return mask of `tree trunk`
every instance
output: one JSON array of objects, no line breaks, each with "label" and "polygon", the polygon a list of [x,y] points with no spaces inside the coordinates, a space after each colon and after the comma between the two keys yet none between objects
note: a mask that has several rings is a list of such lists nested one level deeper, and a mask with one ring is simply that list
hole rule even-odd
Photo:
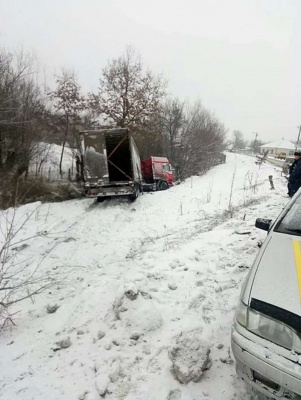
[{"label": "tree trunk", "polygon": [[63,173],[62,169],[62,165],[64,150],[66,142],[66,135],[65,135],[62,148],[61,154],[59,168],[59,172],[62,179],[62,173]]},{"label": "tree trunk", "polygon": [[63,174],[62,168],[62,164],[64,151],[67,138],[68,131],[69,125],[68,127],[69,123],[68,114],[66,117],[66,125],[64,137],[62,149],[61,154],[59,168],[59,172],[62,179],[62,172]]},{"label": "tree trunk", "polygon": [[80,160],[80,174],[82,182],[84,182],[84,162],[83,155],[81,155]]},{"label": "tree trunk", "polygon": [[3,158],[2,143],[2,133],[0,128],[0,171],[2,170],[4,162]]}]

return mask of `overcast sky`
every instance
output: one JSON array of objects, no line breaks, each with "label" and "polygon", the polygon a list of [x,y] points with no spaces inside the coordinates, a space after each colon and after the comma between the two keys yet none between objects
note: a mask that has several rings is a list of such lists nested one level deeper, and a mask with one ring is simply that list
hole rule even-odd
[{"label": "overcast sky", "polygon": [[87,91],[96,90],[101,69],[109,59],[121,55],[128,45],[133,45],[141,54],[145,65],[157,73],[163,73],[169,83],[169,92],[183,99],[200,99],[225,125],[230,132],[235,129],[241,130],[247,139],[253,139],[257,131],[261,140],[297,139],[298,127],[301,121],[301,0],[7,0],[0,0],[0,45],[8,49],[15,49],[21,46],[30,51],[34,50],[49,74],[59,70],[60,66],[73,67],[78,74],[82,87]]}]

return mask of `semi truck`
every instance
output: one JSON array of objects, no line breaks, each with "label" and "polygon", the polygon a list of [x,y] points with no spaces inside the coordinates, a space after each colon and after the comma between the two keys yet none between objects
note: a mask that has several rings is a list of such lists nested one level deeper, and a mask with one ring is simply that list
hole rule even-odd
[{"label": "semi truck", "polygon": [[83,159],[84,181],[85,194],[89,197],[96,197],[99,203],[109,197],[122,196],[128,196],[131,201],[135,201],[143,190],[164,190],[171,186],[173,182],[173,176],[170,164],[166,158],[158,157],[153,157],[141,163],[139,152],[134,140],[128,128],[112,128],[108,129],[88,130],[81,132],[81,142]]},{"label": "semi truck", "polygon": [[173,184],[174,178],[172,169],[170,163],[166,157],[157,157],[151,156],[151,157],[141,162],[143,179],[144,181],[144,188],[147,189],[147,185],[153,185],[152,190],[165,190],[174,185]]},{"label": "semi truck", "polygon": [[142,176],[140,156],[135,142],[127,128],[116,128],[112,129],[89,130],[81,132],[81,138],[84,168],[85,193],[90,197],[97,197],[97,201],[102,201],[108,197],[115,196],[128,196],[131,200],[135,200],[139,195],[142,189]]}]

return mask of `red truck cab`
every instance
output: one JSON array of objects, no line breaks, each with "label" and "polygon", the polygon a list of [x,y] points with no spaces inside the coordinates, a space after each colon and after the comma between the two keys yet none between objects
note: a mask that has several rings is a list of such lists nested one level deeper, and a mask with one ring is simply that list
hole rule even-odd
[{"label": "red truck cab", "polygon": [[155,184],[157,190],[165,190],[172,186],[173,186],[174,178],[171,166],[168,159],[165,157],[157,157],[151,156],[151,157],[141,162],[142,173],[145,184]]}]

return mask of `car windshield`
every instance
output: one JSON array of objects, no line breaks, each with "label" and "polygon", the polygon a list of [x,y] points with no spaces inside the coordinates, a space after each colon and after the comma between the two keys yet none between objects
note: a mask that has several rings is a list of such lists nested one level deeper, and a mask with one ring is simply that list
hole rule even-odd
[{"label": "car windshield", "polygon": [[287,212],[277,225],[275,229],[276,232],[284,233],[288,234],[292,234],[296,235],[301,236],[301,195],[299,195],[296,199],[295,201],[288,210]]},{"label": "car windshield", "polygon": [[169,164],[165,164],[167,165],[163,165],[163,169],[168,172],[171,172],[171,168]]}]

